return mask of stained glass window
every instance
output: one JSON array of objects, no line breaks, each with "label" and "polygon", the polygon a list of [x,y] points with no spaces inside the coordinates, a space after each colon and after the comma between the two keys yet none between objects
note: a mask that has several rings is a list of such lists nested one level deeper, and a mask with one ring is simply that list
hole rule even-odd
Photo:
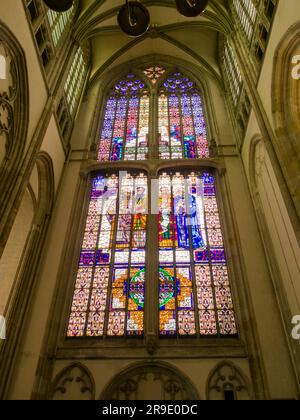
[{"label": "stained glass window", "polygon": [[216,196],[214,177],[209,172],[199,173],[192,172],[185,175],[178,173],[163,173],[159,179],[159,259],[160,263],[159,276],[160,292],[159,296],[160,316],[160,335],[167,336],[234,336],[237,332],[222,233]]},{"label": "stained glass window", "polygon": [[156,84],[158,80],[165,72],[166,71],[165,68],[164,68],[160,66],[152,66],[145,70],[144,73],[154,85]]},{"label": "stained glass window", "polygon": [[116,84],[106,104],[99,148],[98,161],[147,160],[148,152],[149,120],[149,95],[145,83],[133,74],[129,74],[127,78]]},{"label": "stained glass window", "polygon": [[[147,288],[159,285],[159,295],[156,302],[159,315],[159,333],[165,337],[233,337],[237,335],[237,330],[215,188],[215,177],[207,171],[198,172],[165,172],[159,176],[156,190],[151,191],[152,202],[158,197],[159,217],[159,239],[156,233],[147,230],[148,220],[147,208],[149,176],[142,173],[98,175],[93,178],[88,212],[67,333],[68,337],[115,337],[142,336],[145,330],[144,319],[146,268],[146,242],[157,243],[151,248],[159,257],[159,265],[153,265],[155,260],[147,259],[151,276],[151,284],[147,284]],[[209,152],[203,106],[200,92],[196,84],[179,72],[164,77],[166,69],[154,66],[143,71],[154,85],[148,88],[143,80],[134,74],[130,74],[115,85],[109,95],[104,107],[98,158],[100,169],[102,162],[133,161],[147,161],[148,156],[150,125],[150,90],[158,104],[156,119],[152,119],[159,133],[157,145],[160,159],[203,159],[209,157]],[[154,160],[151,160],[152,169],[158,168]]]},{"label": "stained glass window", "polygon": [[159,137],[159,153],[160,159],[200,159],[209,157],[209,148],[207,139],[206,128],[203,110],[203,106],[200,93],[195,83],[178,72],[167,78],[161,90],[158,101]]},{"label": "stained glass window", "polygon": [[147,177],[143,174],[133,175],[127,174],[123,176],[112,175],[108,176],[98,176],[93,179],[89,206],[79,263],[74,294],[67,332],[68,337],[82,337],[123,336],[142,335],[144,331],[145,256],[147,217]]}]

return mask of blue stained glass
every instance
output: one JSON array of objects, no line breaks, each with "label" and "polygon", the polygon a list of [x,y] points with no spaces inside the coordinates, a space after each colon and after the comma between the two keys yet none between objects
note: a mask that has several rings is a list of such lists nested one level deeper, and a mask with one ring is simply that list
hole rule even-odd
[{"label": "blue stained glass", "polygon": [[212,262],[220,263],[225,262],[226,262],[225,250],[223,249],[214,249],[212,250],[211,251],[211,258]]},{"label": "blue stained glass", "polygon": [[209,255],[208,250],[204,249],[206,250],[198,250],[194,252],[195,261],[196,263],[209,262]]},{"label": "blue stained glass", "polygon": [[109,264],[110,262],[110,254],[109,252],[97,251],[96,256],[96,265]]},{"label": "blue stained glass", "polygon": [[95,253],[93,252],[81,252],[79,264],[80,267],[84,267],[93,266],[95,258]]},{"label": "blue stained glass", "polygon": [[213,196],[211,195],[215,194],[215,189],[214,185],[209,185],[211,186],[204,186],[204,195],[207,196]]},{"label": "blue stained glass", "polygon": [[[159,183],[160,199],[159,225],[160,263],[159,276],[160,334],[164,336],[194,336],[198,334],[202,336],[235,336],[237,332],[227,267],[217,203],[214,186],[215,182],[214,177],[208,173],[199,173],[191,172],[187,177],[178,172],[174,174],[163,173],[160,177]],[[174,204],[175,232],[167,242],[162,233],[167,227],[163,225],[166,211],[170,220],[172,211],[167,204],[173,200]],[[191,241],[193,246],[188,246]]]},{"label": "blue stained glass", "polygon": [[195,140],[194,136],[186,136],[188,135],[184,136],[184,154],[187,159],[196,159],[197,157],[196,153]]},{"label": "blue stained glass", "polygon": [[203,174],[201,178],[203,183],[206,184],[213,184],[210,186],[214,187],[214,178],[211,174],[207,173],[203,173]]},{"label": "blue stained glass", "polygon": [[123,138],[114,138],[112,143],[111,160],[113,161],[117,161],[122,160],[123,156]]},{"label": "blue stained glass", "polygon": [[176,224],[177,231],[178,245],[180,248],[184,248],[188,249],[190,245],[189,244],[189,238],[187,220],[187,216],[184,205],[185,207],[184,197],[179,196],[175,196],[177,197],[174,197],[174,208]]},{"label": "blue stained glass", "polygon": [[197,209],[196,197],[195,196],[190,194],[189,196],[190,210],[190,214],[191,230],[192,234],[193,246],[194,249],[205,248],[205,244],[202,235],[200,227],[200,224],[198,220]]}]

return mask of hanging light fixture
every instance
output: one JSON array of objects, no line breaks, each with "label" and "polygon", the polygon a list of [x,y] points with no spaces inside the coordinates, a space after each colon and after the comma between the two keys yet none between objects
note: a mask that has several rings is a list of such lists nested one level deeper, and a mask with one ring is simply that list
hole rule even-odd
[{"label": "hanging light fixture", "polygon": [[[146,7],[138,1],[126,0],[125,6],[124,4],[118,14],[118,22],[123,32],[130,36],[136,37],[144,34],[148,29],[150,25],[150,15]],[[207,6],[209,0],[176,0],[177,9],[179,13],[187,17],[195,17],[201,14]],[[72,7],[74,0],[44,0],[44,3],[51,9],[57,12],[64,12],[68,10]]]},{"label": "hanging light fixture", "polygon": [[179,13],[187,17],[195,17],[199,15],[204,11],[208,4],[208,0],[176,0],[177,10],[178,8]]},{"label": "hanging light fixture", "polygon": [[73,3],[73,0],[44,0],[44,2],[50,9],[55,11],[58,12],[64,12],[68,10],[72,7]]},{"label": "hanging light fixture", "polygon": [[150,25],[150,15],[146,7],[137,1],[126,0],[126,4],[122,6],[118,14],[118,22],[123,32],[125,32],[127,35],[135,37],[143,35],[148,29]]}]

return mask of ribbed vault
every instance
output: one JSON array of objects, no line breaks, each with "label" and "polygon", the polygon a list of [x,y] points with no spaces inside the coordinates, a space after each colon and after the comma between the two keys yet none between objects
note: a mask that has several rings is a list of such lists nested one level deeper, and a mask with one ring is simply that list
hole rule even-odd
[{"label": "ribbed vault", "polygon": [[223,0],[210,0],[209,5],[203,14],[195,18],[186,18],[178,13],[174,0],[140,0],[148,9],[151,16],[151,27],[144,36],[137,38],[130,38],[121,31],[117,23],[117,15],[120,7],[124,4],[124,0],[81,0],[79,16],[75,24],[75,38],[80,43],[90,42],[92,54],[91,61],[92,63],[89,84],[93,85],[103,73],[111,68],[142,56],[159,53],[187,61],[198,66],[211,78],[218,84],[222,84],[218,60],[218,40],[219,34],[228,35],[233,28]]}]

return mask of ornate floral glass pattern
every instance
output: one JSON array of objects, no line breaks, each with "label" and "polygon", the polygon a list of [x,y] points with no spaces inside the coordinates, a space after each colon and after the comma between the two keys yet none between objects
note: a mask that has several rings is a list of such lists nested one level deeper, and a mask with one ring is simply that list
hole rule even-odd
[{"label": "ornate floral glass pattern", "polygon": [[148,150],[149,122],[149,96],[144,82],[143,82],[133,74],[129,74],[127,78],[116,84],[107,101],[105,111],[99,148],[98,161],[105,161],[137,160],[147,160]]},{"label": "ornate floral glass pattern", "polygon": [[192,173],[185,175],[178,173],[173,174],[163,173],[159,179],[159,253],[160,267],[159,272],[160,292],[159,296],[160,314],[160,334],[171,336],[235,336],[237,332],[225,253],[216,197],[214,177],[208,173]]},{"label": "ornate floral glass pattern", "polygon": [[144,71],[144,73],[149,79],[152,83],[152,84],[156,84],[158,80],[165,72],[166,71],[165,68],[164,68],[160,66],[152,66]]},{"label": "ornate floral glass pattern", "polygon": [[209,150],[206,132],[206,127],[204,118],[202,100],[198,89],[195,83],[180,73],[176,73],[166,79],[162,87],[158,101],[159,131],[159,153],[160,159],[200,159],[209,157]]},{"label": "ornate floral glass pattern", "polygon": [[144,330],[145,257],[147,217],[147,177],[142,174],[133,176],[128,175],[118,178],[115,174],[107,177],[98,176],[92,180],[92,188],[88,213],[76,281],[75,288],[67,332],[68,337],[90,337],[142,335]]}]

